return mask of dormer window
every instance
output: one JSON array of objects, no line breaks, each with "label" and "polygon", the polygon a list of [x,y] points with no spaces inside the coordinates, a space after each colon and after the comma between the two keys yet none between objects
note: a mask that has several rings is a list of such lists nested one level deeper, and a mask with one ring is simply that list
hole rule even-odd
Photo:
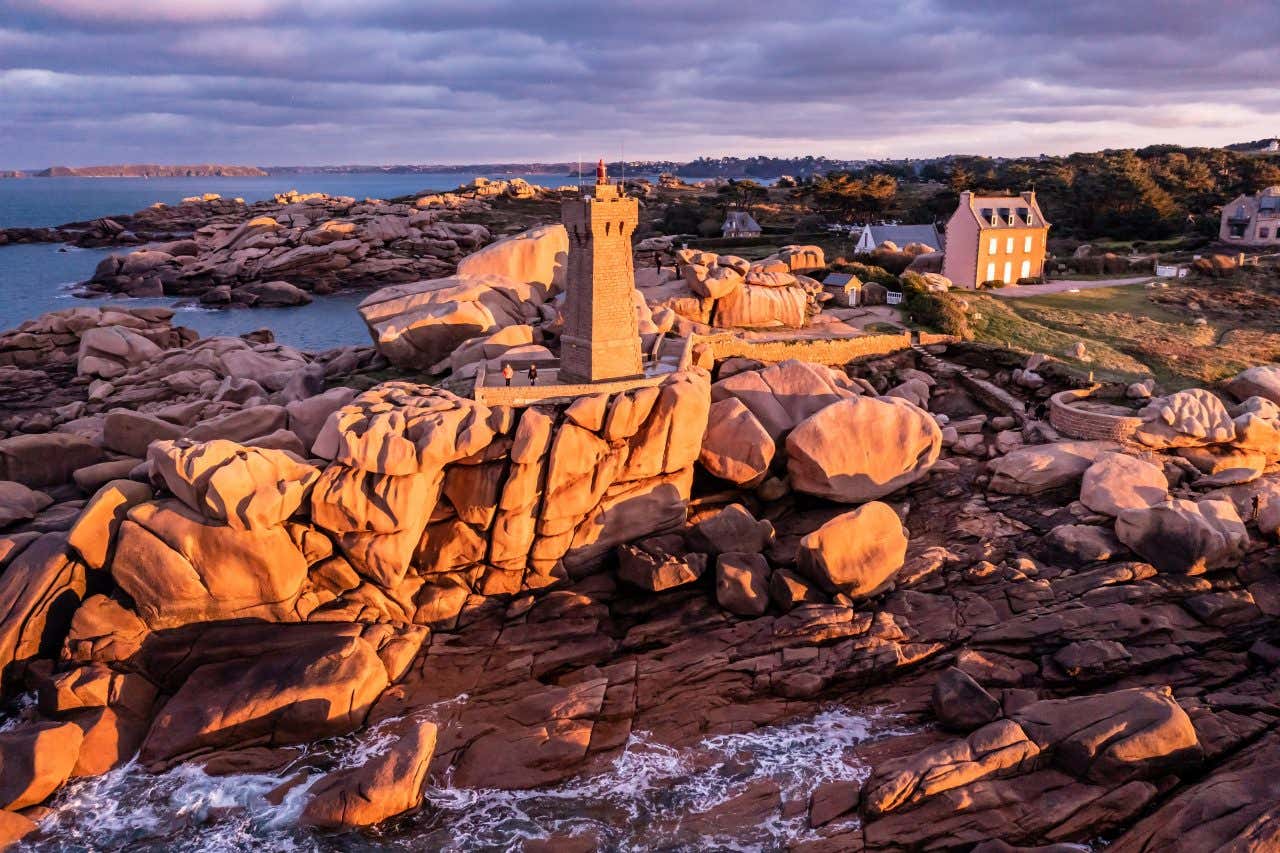
[{"label": "dormer window", "polygon": [[1026,225],[1033,225],[1034,221],[1033,214],[1029,208],[1020,208],[1018,211],[1018,216],[1024,221]]},{"label": "dormer window", "polygon": [[1014,224],[1011,214],[1011,208],[999,208],[999,224],[1006,225],[1004,224],[1010,225]]}]

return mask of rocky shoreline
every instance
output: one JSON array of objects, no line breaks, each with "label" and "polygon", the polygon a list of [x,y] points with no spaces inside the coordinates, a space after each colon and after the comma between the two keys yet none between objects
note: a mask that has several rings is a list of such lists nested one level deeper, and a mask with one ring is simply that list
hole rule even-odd
[{"label": "rocky shoreline", "polygon": [[[1126,404],[1138,424],[1124,442],[1062,436],[1041,415],[1049,397],[1080,382],[1053,362],[966,344],[936,345],[836,366],[715,357],[708,349],[660,385],[553,405],[493,408],[422,380],[427,370],[447,371],[457,390],[485,359],[555,353],[558,240],[554,227],[466,253],[455,238],[447,279],[398,285],[370,296],[362,310],[378,345],[308,354],[261,336],[199,339],[163,309],[78,308],[44,316],[0,337],[0,668],[8,707],[0,735],[0,839],[56,849],[77,781],[112,773],[256,774],[263,804],[290,803],[291,832],[364,833],[403,812],[444,813],[423,791],[544,791],[611,772],[640,742],[707,758],[716,739],[770,731],[838,708],[893,717],[893,732],[840,746],[840,772],[785,786],[763,776],[720,787],[716,800],[668,817],[688,845],[731,834],[772,850],[1063,850],[1104,843],[1114,851],[1267,850],[1276,837],[1280,742],[1280,367],[1254,367],[1219,388],[1186,390]],[[802,279],[807,252],[799,246],[755,265],[727,256],[684,256],[680,278],[642,283],[698,305],[636,303],[642,337],[701,327],[746,287],[799,292],[799,311],[821,305]],[[332,200],[291,200],[267,222],[209,226],[195,255],[169,255],[158,267],[195,286],[212,268],[173,260],[223,252],[253,281],[271,274],[263,259],[364,238],[320,243]],[[514,850],[595,850],[634,845],[609,821],[578,820],[506,840]],[[364,235],[424,213],[352,205],[344,215]],[[309,745],[354,733],[368,743],[336,762]],[[202,816],[207,824],[239,820],[237,804]],[[786,838],[757,834],[785,823]]]}]

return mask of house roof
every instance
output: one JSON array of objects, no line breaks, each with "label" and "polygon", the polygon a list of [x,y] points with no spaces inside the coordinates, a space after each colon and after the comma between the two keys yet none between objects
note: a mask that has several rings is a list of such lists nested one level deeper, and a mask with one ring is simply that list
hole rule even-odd
[{"label": "house roof", "polygon": [[[851,274],[839,273],[830,273],[822,281],[823,286],[830,287],[843,287],[855,281],[855,277]],[[861,281],[857,280],[854,286],[861,287]]]},{"label": "house roof", "polygon": [[[981,230],[1007,228],[1046,227],[1050,224],[1045,219],[1032,192],[1026,195],[1010,196],[969,196],[969,208],[977,220]],[[963,194],[961,205],[965,204]]]},{"label": "house roof", "polygon": [[910,243],[921,243],[929,246],[936,250],[943,250],[943,238],[935,225],[870,225],[866,227],[873,245],[877,246],[889,239],[901,248]]},{"label": "house roof", "polygon": [[747,211],[729,211],[724,224],[721,230],[755,231],[762,231],[761,227]]}]

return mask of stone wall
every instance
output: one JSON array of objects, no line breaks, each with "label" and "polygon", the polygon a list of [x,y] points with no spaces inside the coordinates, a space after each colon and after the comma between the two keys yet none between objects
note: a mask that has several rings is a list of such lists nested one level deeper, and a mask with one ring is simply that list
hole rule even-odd
[{"label": "stone wall", "polygon": [[[525,380],[522,370],[517,370],[511,386],[506,385],[500,374],[491,373],[482,365],[477,372],[474,382],[466,381],[467,389],[476,401],[489,406],[524,407],[541,403],[556,404],[569,404],[579,397],[602,394],[615,394],[659,385],[668,380],[674,372],[688,370],[692,362],[693,338],[660,338],[656,339],[651,355],[646,363],[644,376],[593,383],[560,382],[558,370],[559,360],[540,363],[540,377],[544,384],[533,386],[522,384]],[[448,390],[464,393],[452,387]]]},{"label": "stone wall", "polygon": [[823,339],[802,339],[766,341],[752,341],[730,334],[706,336],[695,336],[695,343],[707,345],[711,348],[717,361],[732,357],[740,357],[770,363],[794,360],[830,365],[841,365],[858,358],[886,355],[910,348],[913,342],[911,332],[905,332],[895,335],[868,335],[849,338]]},{"label": "stone wall", "polygon": [[560,404],[571,403],[578,398],[596,394],[613,394],[648,387],[657,386],[670,377],[669,373],[596,383],[566,383],[557,381],[555,371],[542,371],[544,384],[533,386],[525,385],[485,384],[494,380],[483,368],[477,374],[473,395],[478,402],[488,406],[498,406],[525,407],[541,403]]},{"label": "stone wall", "polygon": [[1050,424],[1061,434],[1078,439],[1098,440],[1131,441],[1134,434],[1143,423],[1140,418],[1119,416],[1085,410],[1072,404],[1088,398],[1096,391],[1096,387],[1087,389],[1061,391],[1050,398],[1049,411]]}]

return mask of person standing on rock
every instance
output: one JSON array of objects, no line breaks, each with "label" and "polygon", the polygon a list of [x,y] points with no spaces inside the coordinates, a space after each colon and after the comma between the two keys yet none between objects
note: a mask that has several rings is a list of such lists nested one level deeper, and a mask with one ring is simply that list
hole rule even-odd
[{"label": "person standing on rock", "polygon": [[505,381],[505,386],[510,386],[514,375],[514,371],[510,363],[504,363],[502,369],[502,375]]},{"label": "person standing on rock", "polygon": [[531,363],[528,370],[528,377],[531,386],[536,386],[537,378],[538,373],[536,363]]}]

